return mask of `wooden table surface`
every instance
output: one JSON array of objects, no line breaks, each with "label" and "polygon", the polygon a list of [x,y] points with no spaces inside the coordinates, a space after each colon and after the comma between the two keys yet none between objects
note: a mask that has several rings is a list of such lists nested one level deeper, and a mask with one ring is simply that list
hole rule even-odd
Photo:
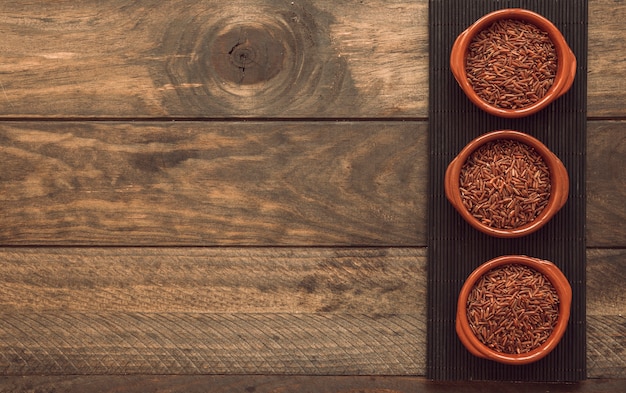
[{"label": "wooden table surface", "polygon": [[[206,391],[298,391],[439,392],[455,386],[466,390],[530,391],[528,385],[476,384],[439,384],[426,381],[426,287],[428,80],[428,0],[169,1],[139,0],[27,2],[6,0],[0,4],[0,370],[0,391]],[[589,6],[587,193],[587,349],[588,381],[573,385],[549,385],[550,391],[618,391],[626,388],[626,173],[626,59],[624,53],[626,3],[619,0],[591,0]]]}]

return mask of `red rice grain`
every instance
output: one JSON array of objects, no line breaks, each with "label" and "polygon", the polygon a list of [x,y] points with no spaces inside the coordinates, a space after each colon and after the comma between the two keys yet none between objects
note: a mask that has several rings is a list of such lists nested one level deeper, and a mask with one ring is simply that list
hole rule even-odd
[{"label": "red rice grain", "polygon": [[495,268],[484,274],[477,282],[469,295],[467,303],[467,317],[472,332],[483,344],[500,353],[515,354],[526,353],[542,345],[547,339],[555,328],[558,318],[559,299],[554,286],[543,274],[525,265],[511,264]]},{"label": "red rice grain", "polygon": [[477,34],[470,43],[466,59],[466,72],[468,80],[479,97],[494,106],[505,109],[519,109],[530,105],[541,99],[552,85],[556,75],[558,62],[555,47],[548,34],[532,24],[521,20],[508,19],[497,21],[487,28]]},{"label": "red rice grain", "polygon": [[462,167],[459,182],[461,197],[464,206],[478,221],[487,226],[499,229],[514,229],[532,222],[547,206],[550,196],[551,187],[549,169],[540,154],[532,147],[516,140],[501,139],[486,143],[474,151],[468,158]]}]

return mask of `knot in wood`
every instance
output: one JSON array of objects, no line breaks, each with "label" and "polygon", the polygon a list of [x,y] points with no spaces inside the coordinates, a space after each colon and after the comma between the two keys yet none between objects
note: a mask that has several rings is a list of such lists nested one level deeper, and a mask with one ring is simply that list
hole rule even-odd
[{"label": "knot in wood", "polygon": [[228,82],[247,85],[268,81],[275,77],[283,69],[284,57],[286,50],[283,44],[286,40],[280,38],[280,32],[273,31],[263,26],[244,26],[233,27],[217,36],[214,41],[209,53],[209,66],[218,77]]},{"label": "knot in wood", "polygon": [[160,50],[168,59],[166,73],[180,101],[180,108],[203,115],[207,113],[226,113],[239,116],[259,116],[316,113],[330,107],[340,93],[353,97],[359,94],[355,91],[346,91],[352,88],[345,59],[336,54],[329,40],[332,18],[313,7],[288,7],[271,0],[262,0],[263,5],[244,6],[239,3],[224,2],[220,12],[215,12],[210,6],[198,5],[194,13],[179,16],[180,20],[194,20],[183,30],[180,24],[174,23],[165,31]]}]

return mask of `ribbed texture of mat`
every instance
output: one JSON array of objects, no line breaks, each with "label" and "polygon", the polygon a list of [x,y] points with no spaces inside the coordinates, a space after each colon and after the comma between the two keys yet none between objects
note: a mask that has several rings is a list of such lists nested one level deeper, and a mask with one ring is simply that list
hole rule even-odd
[{"label": "ribbed texture of mat", "polygon": [[[437,380],[578,381],[586,378],[585,247],[585,183],[587,48],[587,0],[573,0],[502,1],[494,0],[430,0],[429,7],[430,62],[429,141],[430,167],[428,264],[428,338],[427,377]],[[550,20],[561,30],[577,59],[578,67],[575,81],[570,91],[538,114],[522,119],[501,119],[482,112],[468,100],[454,79],[449,66],[450,50],[457,35],[482,16],[494,10],[503,8],[524,8],[537,12]],[[455,318],[457,297],[465,279],[480,264],[498,255],[523,254],[552,261],[563,271],[572,286],[573,301],[568,329],[558,347],[544,359],[526,366],[508,366],[474,357],[462,345],[455,332]],[[531,235],[518,239],[500,239],[483,235],[466,224],[446,199],[444,191],[444,174],[449,163],[468,142],[479,135],[497,129],[515,129],[537,137],[565,163],[570,179],[570,194],[566,205],[545,227]]]}]

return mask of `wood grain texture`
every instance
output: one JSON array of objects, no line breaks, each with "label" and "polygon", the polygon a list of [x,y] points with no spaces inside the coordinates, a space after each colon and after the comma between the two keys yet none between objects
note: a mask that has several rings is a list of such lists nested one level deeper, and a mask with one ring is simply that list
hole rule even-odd
[{"label": "wood grain texture", "polygon": [[[416,315],[400,314],[367,315],[330,313],[303,314],[157,313],[30,313],[0,314],[0,375],[187,374],[369,375],[425,375],[425,321]],[[626,344],[626,316],[590,316],[588,320],[588,376],[594,378],[624,378],[626,374],[624,355]]]},{"label": "wood grain texture", "polygon": [[[0,249],[0,346],[0,374],[46,374],[178,373],[367,374],[421,375],[425,372],[426,328],[425,249],[277,248],[10,248]],[[622,291],[624,250],[588,250],[588,355],[589,377],[625,378],[626,323]]]},{"label": "wood grain texture", "polygon": [[425,320],[415,315],[401,314],[372,315],[328,313],[253,314],[155,313],[14,313],[0,315],[0,373],[7,375],[41,374],[243,374],[386,375],[390,374],[411,375],[424,373]]},{"label": "wood grain texture", "polygon": [[[260,245],[425,245],[426,225],[427,160],[425,152],[426,124],[422,122],[385,123],[283,122],[279,128],[273,123],[225,122],[139,123],[9,122],[2,124],[0,154],[4,167],[0,180],[1,215],[4,224],[0,229],[0,244],[191,245],[255,244]],[[587,242],[590,247],[626,247],[626,217],[622,204],[625,188],[626,122],[592,121],[589,125],[587,172]]]},{"label": "wood grain texture", "polygon": [[587,331],[587,367],[589,377],[596,378],[601,378],[604,376],[611,378],[626,378],[626,363],[624,359],[626,358],[626,315],[615,315],[613,316],[591,316],[588,318]]},{"label": "wood grain texture", "polygon": [[626,108],[623,104],[626,98],[626,64],[623,57],[623,44],[626,32],[623,21],[626,17],[626,3],[618,0],[595,0],[589,2],[588,9],[588,68],[588,116],[597,117],[626,117]]},{"label": "wood grain texture", "polygon": [[[0,314],[0,375],[183,374],[375,375],[425,375],[425,320],[417,315],[399,314],[372,315],[327,313],[308,314],[152,313],[29,313]],[[590,316],[588,320],[588,376],[594,378],[624,378],[626,374],[625,350],[626,346],[626,316]]]},{"label": "wood grain texture", "polygon": [[626,122],[618,121],[593,121],[588,123],[587,148],[587,160],[586,187],[587,191],[586,234],[588,247],[626,247],[626,210],[623,205],[626,200],[626,139]]},{"label": "wood grain texture", "polygon": [[0,178],[0,244],[9,245],[209,245],[424,245],[426,233],[426,122],[280,122],[210,122],[142,123],[10,122],[0,124],[0,159],[4,166]]},{"label": "wood grain texture", "polygon": [[476,393],[535,393],[539,392],[562,393],[613,393],[626,391],[626,379],[591,379],[574,384],[482,382],[477,381],[457,382],[434,382],[421,377],[361,376],[278,376],[256,375],[234,376],[223,375],[219,376],[141,376],[34,376],[26,378],[20,377],[0,377],[0,393],[51,393],[55,392],[76,393],[92,392],[109,393],[157,392],[178,393],[205,393],[209,392],[230,393],[274,393],[289,392],[312,393],[444,393],[453,392]]},{"label": "wood grain texture", "polygon": [[587,254],[587,315],[622,316],[626,316],[626,294],[624,291],[624,284],[626,281],[626,249],[588,249]]},{"label": "wood grain texture", "polygon": [[203,1],[181,0],[165,2],[153,0],[76,1],[62,0],[53,5],[8,1],[0,4],[0,29],[3,33],[3,44],[0,53],[0,115],[27,117],[269,117],[405,117],[426,116],[428,84],[427,67],[427,1],[401,1],[337,2],[326,0],[303,0]]},{"label": "wood grain texture", "polygon": [[[343,117],[426,117],[428,104],[427,0],[399,1],[337,2],[321,0],[291,2],[262,0],[225,2],[180,0],[172,2],[115,0],[105,3],[92,1],[57,1],[54,6],[5,0],[0,7],[0,27],[3,32],[3,49],[0,53],[0,115],[38,117],[228,117],[232,116]],[[593,117],[625,116],[626,66],[621,58],[626,4],[613,0],[598,0],[589,3],[588,114]],[[215,51],[225,44],[227,51]],[[264,38],[245,41],[251,36]]]},{"label": "wood grain texture", "polygon": [[626,249],[590,249],[587,253],[587,313],[588,317],[587,330],[587,360],[588,376],[592,378],[601,378],[605,376],[612,378],[626,378],[626,324],[626,298],[624,294],[624,286],[626,270]]},{"label": "wood grain texture", "polygon": [[133,312],[156,313],[164,312],[239,313],[271,312],[275,313],[332,312],[374,314],[419,314],[425,319],[426,282],[426,249],[416,248],[109,248],[8,248],[0,249],[0,310],[7,312]]}]

